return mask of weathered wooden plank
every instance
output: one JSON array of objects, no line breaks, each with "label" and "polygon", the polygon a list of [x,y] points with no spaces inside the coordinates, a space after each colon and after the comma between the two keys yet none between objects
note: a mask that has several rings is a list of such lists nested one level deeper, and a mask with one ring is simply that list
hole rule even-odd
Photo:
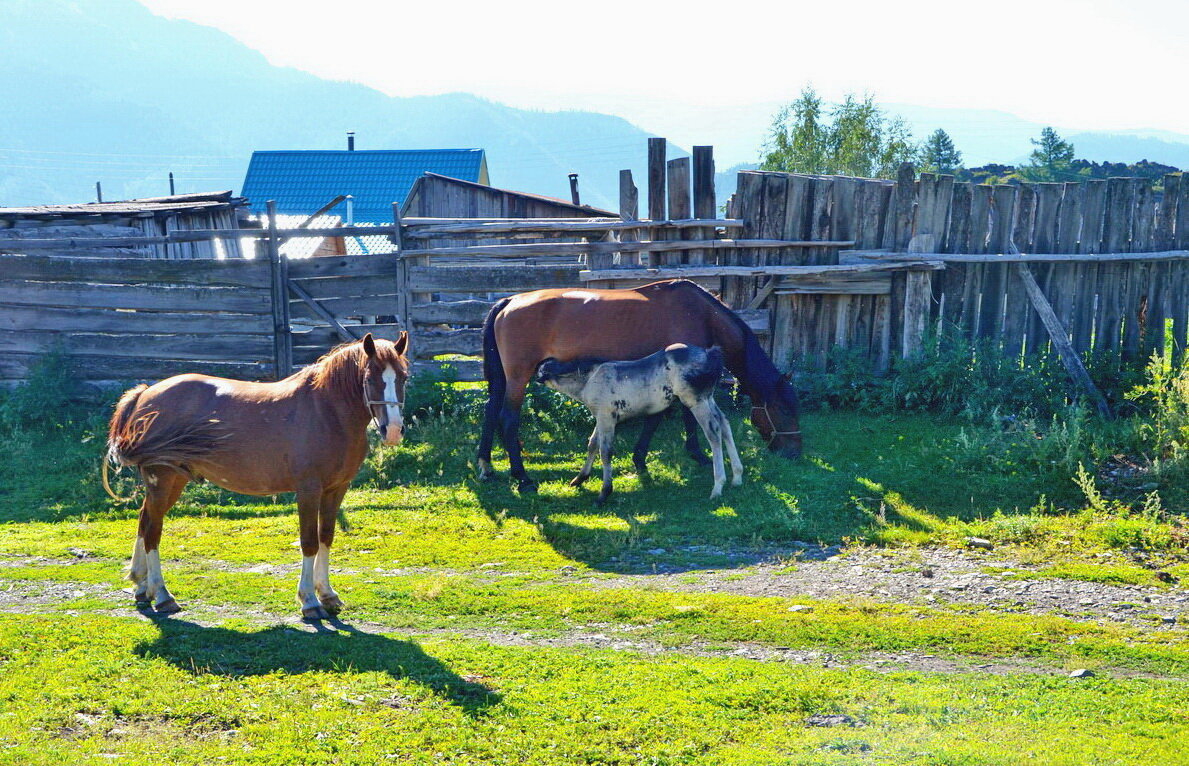
[{"label": "weathered wooden plank", "polygon": [[[397,277],[393,274],[382,277],[347,277],[327,278],[292,281],[311,297],[317,299],[335,297],[370,297],[380,295],[393,295],[398,292]],[[291,300],[297,300],[292,295]]]},{"label": "weathered wooden plank", "polygon": [[[666,191],[668,203],[668,217],[672,219],[692,218],[690,163],[690,157],[681,157],[668,161],[666,168]],[[679,251],[666,254],[664,262],[671,265],[682,264],[685,260],[685,254]],[[663,239],[681,239],[680,232],[664,232]]]},{"label": "weathered wooden plank", "polygon": [[[1103,351],[1114,351],[1120,348],[1122,327],[1127,293],[1127,272],[1122,265],[1115,263],[1100,263],[1099,270],[1100,309],[1095,333],[1101,342],[1095,345]],[[1131,217],[1134,206],[1134,188],[1126,178],[1113,178],[1107,180],[1101,245],[1099,252],[1114,253],[1125,253],[1129,248]]]},{"label": "weathered wooden plank", "polygon": [[862,273],[854,274],[788,276],[778,277],[773,291],[778,295],[797,294],[875,295],[891,293],[892,273]]},{"label": "weathered wooden plank", "polygon": [[414,266],[407,269],[410,289],[417,292],[506,292],[576,285],[581,267],[576,265],[519,266],[489,266],[466,268],[423,266]]},{"label": "weathered wooden plank", "polygon": [[27,330],[14,331],[0,330],[0,352],[41,353],[55,347],[70,355],[89,355],[222,361],[268,361],[272,352],[272,339],[270,334],[256,335],[169,334],[159,335],[140,333],[131,334],[39,331]]},{"label": "weathered wooden plank", "polygon": [[1178,250],[1163,252],[1083,254],[998,253],[993,254],[957,253],[928,254],[914,253],[893,253],[882,250],[874,251],[847,251],[849,256],[875,261],[892,262],[915,261],[925,258],[944,263],[1005,263],[1026,262],[1034,264],[1039,263],[1083,263],[1179,261],[1189,259],[1189,250]]},{"label": "weathered wooden plank", "polygon": [[169,260],[142,258],[81,258],[52,255],[0,255],[0,276],[6,279],[117,284],[153,284],[211,286],[233,286],[267,289],[269,282],[269,269],[266,263],[241,260],[237,261],[208,259],[198,260]]},{"label": "weathered wooden plank", "polygon": [[648,138],[648,211],[650,219],[659,220],[666,218],[666,156],[667,150],[666,139],[658,137]]},{"label": "weathered wooden plank", "polygon": [[919,256],[917,261],[897,261],[885,263],[863,263],[791,266],[688,266],[676,268],[650,269],[628,269],[596,271],[586,270],[579,273],[579,278],[585,281],[642,278],[653,277],[657,279],[725,276],[732,277],[755,277],[773,275],[795,275],[808,277],[830,275],[882,273],[912,270],[937,270],[944,267],[931,256]]},{"label": "weathered wooden plank", "polygon": [[[1030,320],[1035,316],[1023,286],[1019,280],[1006,275],[1004,290],[1004,325],[1002,343],[1003,352],[1008,358],[1017,359],[1027,345],[1029,353],[1037,352],[1038,337],[1030,331]],[[1031,252],[1037,219],[1037,194],[1035,186],[1026,184],[1019,187],[1011,236],[1013,248],[1022,252]],[[1037,319],[1038,330],[1044,332]]]},{"label": "weathered wooden plank", "polygon": [[[296,329],[292,332],[295,360],[305,358],[310,350],[319,350],[319,353],[324,353],[344,341],[337,329],[327,325]],[[350,330],[353,339],[357,339],[368,333],[378,338],[394,341],[398,339],[403,327],[396,323],[349,323],[344,326]]]},{"label": "weathered wooden plank", "polygon": [[[73,356],[68,358],[68,363],[73,374],[86,381],[158,381],[178,374],[199,373],[245,380],[258,380],[272,377],[272,363],[173,359],[162,359],[108,356]],[[41,353],[6,353],[0,353],[0,380],[20,380],[27,377],[31,368],[43,357]]]},{"label": "weathered wooden plank", "polygon": [[479,300],[463,300],[461,301],[446,301],[412,305],[410,315],[412,323],[429,324],[448,324],[481,325],[484,321],[494,302]]},{"label": "weathered wooden plank", "polygon": [[[1007,283],[1005,266],[996,263],[985,265],[982,286],[982,295],[979,319],[977,327],[977,336],[998,343],[1001,338]],[[1010,252],[1013,243],[1011,239],[1013,231],[1016,199],[1019,192],[1017,187],[1008,185],[998,185],[993,187],[991,194],[993,216],[988,245],[992,252]]]},{"label": "weathered wooden plank", "polygon": [[395,277],[399,268],[400,256],[393,254],[381,254],[362,256],[334,256],[289,260],[289,279],[305,279],[339,277]]},{"label": "weathered wooden plank", "polygon": [[0,282],[0,302],[20,305],[155,310],[182,312],[225,312],[251,314],[270,313],[268,290],[224,287],[172,287],[160,285],[95,285],[80,283],[33,282],[15,280]]},{"label": "weathered wooden plank", "polygon": [[[340,320],[345,317],[364,317],[382,315],[400,316],[399,293],[390,295],[355,296],[318,299],[319,305],[329,313]],[[324,321],[323,317],[300,300],[290,301],[290,316],[318,322]]]},{"label": "weathered wooden plank", "polygon": [[1189,249],[1189,180],[1182,172],[1180,182],[1174,228],[1174,249]]},{"label": "weathered wooden plank", "polygon": [[[715,219],[716,211],[713,146],[694,146],[692,175],[693,183],[693,213],[695,218],[704,219]],[[687,259],[690,264],[703,264],[707,258],[707,252],[699,249],[689,251]],[[708,239],[714,237],[714,228],[701,228],[690,231],[690,236],[695,239]]]},{"label": "weathered wooden plank", "polygon": [[854,246],[854,241],[802,241],[790,242],[777,239],[712,239],[621,243],[613,242],[575,243],[529,243],[436,248],[416,252],[417,256],[450,257],[463,257],[522,258],[538,256],[573,256],[576,262],[578,256],[588,253],[639,252],[668,252],[693,248],[720,250],[730,250],[804,248],[835,250]]},{"label": "weathered wooden plank", "polygon": [[[703,221],[662,219],[639,221],[639,194],[633,181],[635,218],[622,220],[618,218],[516,219],[492,222],[482,219],[444,224],[420,225],[404,225],[403,238],[410,240],[457,238],[464,235],[473,235],[478,239],[498,237],[503,238],[522,236],[530,237],[592,235],[629,230],[678,230],[699,228]],[[713,211],[704,224],[715,228],[742,229],[745,222],[736,218],[715,218]],[[621,179],[631,179],[630,171],[621,171]]]},{"label": "weathered wooden plank", "polygon": [[417,330],[415,340],[416,357],[420,359],[428,359],[445,354],[478,355],[482,353],[482,331],[478,329],[463,329],[461,330]]},{"label": "weathered wooden plank", "polygon": [[907,358],[915,355],[923,349],[924,339],[928,324],[932,299],[931,274],[927,271],[909,271],[907,275],[903,310],[904,314],[901,350],[903,356]]},{"label": "weathered wooden plank", "polygon": [[[620,170],[619,181],[619,213],[625,224],[639,220],[639,195],[630,169]],[[596,267],[637,265],[639,261],[639,254],[625,253],[621,252],[612,255],[612,264],[607,264],[600,258],[594,255],[590,256],[592,267]],[[618,231],[620,242],[630,242],[637,241],[640,237],[640,230],[633,228],[625,228]]]},{"label": "weathered wooden plank", "polygon": [[1174,236],[1176,217],[1176,211],[1182,177],[1179,173],[1164,174],[1162,181],[1163,193],[1159,202],[1159,208],[1154,236],[1154,250],[1172,250],[1175,242]]},{"label": "weathered wooden plank", "polygon": [[186,313],[147,311],[121,311],[95,308],[6,305],[0,308],[0,330],[80,331],[102,333],[169,333],[230,335],[247,334],[266,334],[271,332],[271,319],[264,314]]},{"label": "weathered wooden plank", "polygon": [[[961,264],[955,264],[946,268],[935,281],[941,285],[941,301],[939,309],[944,324],[951,332],[961,327],[963,314],[972,310],[964,305],[966,280],[969,267]],[[950,218],[943,247],[944,252],[953,252],[955,248],[965,249],[969,241],[972,193],[970,183],[955,183],[952,189],[950,212]]]},{"label": "weathered wooden plank", "polygon": [[896,182],[891,195],[883,237],[883,247],[902,251],[906,249],[912,234],[913,211],[916,195],[914,186],[915,170],[911,163],[903,163],[898,170]]}]

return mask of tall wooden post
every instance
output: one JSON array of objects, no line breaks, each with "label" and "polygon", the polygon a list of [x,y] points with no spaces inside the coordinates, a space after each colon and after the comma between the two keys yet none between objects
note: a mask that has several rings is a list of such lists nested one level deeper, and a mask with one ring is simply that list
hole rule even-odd
[{"label": "tall wooden post", "polygon": [[[699,219],[712,219],[716,217],[713,146],[693,146],[693,216]],[[706,258],[706,251],[702,250],[689,251],[688,258],[689,264],[703,264]],[[711,239],[714,235],[714,228],[702,228],[693,230],[693,239]]]},{"label": "tall wooden post", "polygon": [[278,380],[285,378],[292,372],[293,362],[288,290],[288,263],[279,253],[280,242],[277,233],[277,217],[275,200],[269,200],[267,204],[269,231],[267,243],[271,275],[271,286],[272,312],[274,335],[274,377]]},{"label": "tall wooden post", "polygon": [[401,206],[399,202],[392,203],[393,229],[391,236],[391,240],[396,248],[398,258],[396,280],[396,290],[397,300],[396,315],[403,328],[409,335],[410,348],[413,341],[411,318],[411,310],[412,298],[408,290],[407,268],[408,264],[405,257],[401,227]]},{"label": "tall wooden post", "polygon": [[[666,161],[667,143],[665,138],[648,138],[648,218],[653,221],[662,221],[666,219]],[[644,265],[652,267],[657,265],[660,255],[648,252],[642,259]],[[651,229],[649,239],[658,239],[657,230]]]},{"label": "tall wooden post", "polygon": [[[639,221],[639,194],[630,169],[622,169],[619,176],[619,214],[622,221]],[[639,254],[627,253],[619,253],[618,258],[618,265],[625,267],[639,265]],[[632,229],[624,229],[620,234],[620,242],[633,242],[638,241],[637,231]]]}]

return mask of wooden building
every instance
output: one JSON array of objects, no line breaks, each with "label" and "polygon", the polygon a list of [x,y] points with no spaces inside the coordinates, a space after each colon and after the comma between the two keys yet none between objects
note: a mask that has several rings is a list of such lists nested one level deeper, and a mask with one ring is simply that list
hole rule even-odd
[{"label": "wooden building", "polygon": [[502,189],[426,171],[415,181],[402,207],[402,217],[479,218],[569,218],[618,217],[616,213],[551,197]]},{"label": "wooden building", "polygon": [[231,191],[223,191],[121,201],[0,208],[0,246],[9,251],[25,239],[39,240],[60,239],[64,241],[62,253],[77,256],[137,256],[165,259],[236,257],[240,255],[240,244],[236,239],[210,240],[192,242],[111,247],[74,247],[69,239],[160,237],[172,232],[199,229],[238,229],[248,227],[246,199],[234,196]]}]

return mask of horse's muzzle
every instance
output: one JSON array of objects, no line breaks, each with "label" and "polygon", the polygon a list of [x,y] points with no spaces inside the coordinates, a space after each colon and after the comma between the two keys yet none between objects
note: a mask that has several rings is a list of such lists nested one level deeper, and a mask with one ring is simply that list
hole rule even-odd
[{"label": "horse's muzzle", "polygon": [[380,428],[380,432],[383,442],[388,445],[393,446],[399,445],[403,440],[403,425],[386,424]]}]

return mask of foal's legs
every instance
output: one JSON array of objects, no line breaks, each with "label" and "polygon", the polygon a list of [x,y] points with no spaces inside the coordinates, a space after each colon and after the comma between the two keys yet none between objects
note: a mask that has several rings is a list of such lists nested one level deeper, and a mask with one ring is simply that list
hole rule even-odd
[{"label": "foal's legs", "polygon": [[303,617],[307,619],[329,619],[329,614],[321,605],[315,586],[315,560],[320,548],[320,524],[323,490],[319,482],[309,482],[298,487],[297,500],[299,518],[300,542],[303,556],[302,567],[298,589],[298,598]]},{"label": "foal's legs", "polygon": [[609,417],[597,417],[596,422],[596,431],[603,469],[603,484],[599,495],[596,501],[596,505],[603,505],[612,491],[612,466],[611,462],[615,431],[615,421]]},{"label": "foal's legs", "polygon": [[336,615],[344,608],[344,604],[331,585],[329,579],[329,555],[336,529],[336,520],[339,508],[349,485],[344,485],[335,489],[322,492],[319,519],[319,547],[315,556],[313,578],[315,592],[323,608],[331,615]]},{"label": "foal's legs", "polygon": [[727,417],[712,399],[711,403],[717,415],[726,445],[726,449],[732,465],[732,486],[738,486],[742,484],[743,467],[733,437],[733,433]]},{"label": "foal's legs", "polygon": [[581,486],[590,476],[594,460],[599,448],[599,432],[597,427],[592,433],[588,441],[588,451],[586,460],[582,469],[571,481],[569,486],[576,487]]},{"label": "foal's legs", "polygon": [[721,424],[719,419],[714,412],[717,408],[710,399],[694,402],[691,410],[709,441],[712,452],[714,483],[710,498],[720,497],[725,479],[725,473],[723,461]]},{"label": "foal's legs", "polygon": [[711,462],[703,452],[697,436],[697,428],[699,424],[692,410],[685,406],[681,406],[682,415],[685,434],[685,448],[689,456],[699,465],[707,465]]},{"label": "foal's legs", "polygon": [[140,469],[146,493],[140,512],[137,536],[128,577],[136,585],[134,598],[139,603],[153,603],[157,613],[171,613],[180,611],[180,607],[165,586],[160,565],[159,548],[164,516],[177,501],[189,478],[165,466],[153,466]]}]

